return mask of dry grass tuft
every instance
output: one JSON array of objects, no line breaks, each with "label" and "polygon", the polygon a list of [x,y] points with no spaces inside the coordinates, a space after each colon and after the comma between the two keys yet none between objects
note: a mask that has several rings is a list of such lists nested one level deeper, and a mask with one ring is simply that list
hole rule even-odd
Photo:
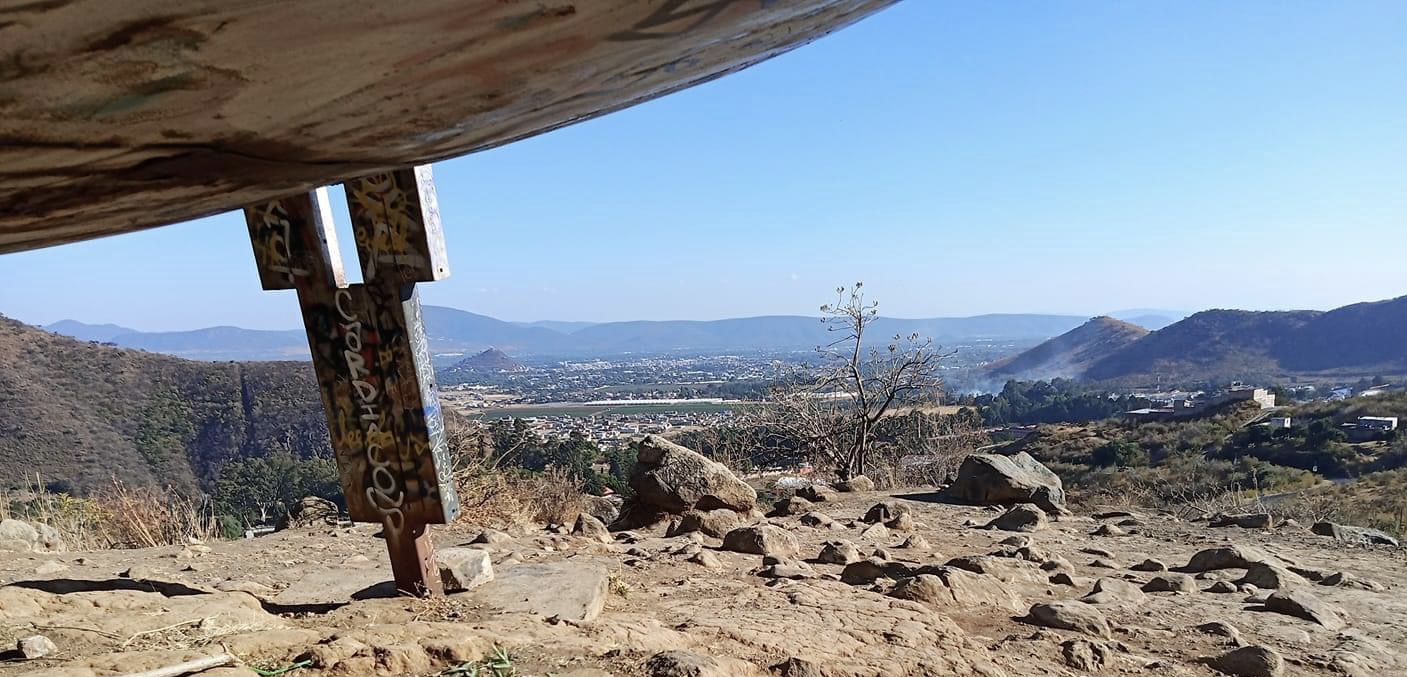
[{"label": "dry grass tuft", "polygon": [[115,547],[139,548],[189,543],[192,539],[201,541],[219,538],[220,534],[213,512],[206,506],[185,496],[148,487],[129,488],[114,479],[111,486],[93,497],[109,516],[106,525],[107,536]]},{"label": "dry grass tuft", "polygon": [[501,528],[530,523],[571,524],[582,510],[581,486],[564,472],[553,468],[541,473],[510,470],[477,468],[457,474],[458,489],[461,506],[460,521],[475,525]]},{"label": "dry grass tuft", "polygon": [[221,536],[214,515],[206,504],[177,493],[148,487],[130,488],[117,480],[89,498],[45,492],[40,478],[36,476],[33,484],[23,491],[0,496],[0,515],[48,525],[58,531],[68,548],[76,550],[153,547],[216,539]]}]

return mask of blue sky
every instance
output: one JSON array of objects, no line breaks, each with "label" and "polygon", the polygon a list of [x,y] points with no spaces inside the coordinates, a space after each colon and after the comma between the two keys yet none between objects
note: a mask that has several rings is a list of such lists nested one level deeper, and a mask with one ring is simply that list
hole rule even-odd
[{"label": "blue sky", "polygon": [[[1122,308],[1324,308],[1407,293],[1407,2],[1286,2],[964,3],[910,0],[832,36],[741,73],[600,119],[435,166],[453,276],[421,287],[423,300],[514,320],[692,319],[812,312],[838,284],[862,279],[886,314],[912,317],[1007,312],[1097,313]],[[146,232],[0,257],[0,312],[39,324],[67,317],[155,330],[226,324],[286,329],[300,325],[292,292],[260,292],[241,215],[232,213]]]}]

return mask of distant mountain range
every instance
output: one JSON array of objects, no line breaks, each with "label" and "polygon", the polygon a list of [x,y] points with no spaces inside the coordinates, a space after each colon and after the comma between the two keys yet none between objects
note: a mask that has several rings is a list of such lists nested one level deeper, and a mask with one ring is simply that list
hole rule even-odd
[{"label": "distant mountain range", "polygon": [[1275,311],[1207,310],[1143,335],[1108,318],[1096,318],[1078,329],[1047,341],[1020,355],[988,367],[989,375],[1028,379],[1058,376],[1104,381],[1177,383],[1199,380],[1271,381],[1294,376],[1367,376],[1404,373],[1407,366],[1407,296],[1389,300],[1355,304],[1328,311]]},{"label": "distant mountain range", "polygon": [[[817,317],[771,316],[704,321],[552,322],[514,323],[443,306],[424,306],[424,319],[431,350],[438,355],[467,355],[494,347],[514,356],[561,357],[604,356],[630,353],[713,352],[807,349],[829,342],[833,337]],[[276,331],[221,327],[175,332],[140,332],[113,325],[89,325],[69,319],[44,327],[53,332],[77,338],[196,359],[213,360],[283,360],[308,358],[306,339],[301,329]],[[896,335],[918,333],[944,345],[979,340],[1042,339],[1066,332],[1084,322],[1079,316],[1028,314],[995,314],[958,318],[905,319],[881,318],[874,323],[871,335],[876,343]]]}]

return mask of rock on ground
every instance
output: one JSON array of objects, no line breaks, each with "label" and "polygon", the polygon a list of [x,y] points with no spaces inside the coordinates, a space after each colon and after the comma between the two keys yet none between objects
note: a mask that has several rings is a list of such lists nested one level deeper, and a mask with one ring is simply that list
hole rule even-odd
[{"label": "rock on ground", "polygon": [[958,501],[981,505],[1031,503],[1052,514],[1065,513],[1065,496],[1060,478],[1024,451],[1012,456],[985,454],[971,454],[964,458],[955,480],[945,491],[946,495]]},{"label": "rock on ground", "polygon": [[584,537],[605,544],[613,543],[613,539],[605,523],[587,512],[583,512],[578,515],[572,531],[573,535]]},{"label": "rock on ground", "polygon": [[1181,571],[1196,573],[1224,569],[1249,569],[1252,564],[1262,562],[1280,564],[1277,559],[1251,546],[1234,545],[1204,549],[1194,554]]},{"label": "rock on ground", "polygon": [[1039,603],[1030,607],[1027,618],[1029,622],[1041,626],[1080,632],[1107,639],[1111,634],[1110,626],[1103,613],[1093,606],[1077,601],[1057,601],[1048,603]]},{"label": "rock on ground", "polygon": [[843,527],[832,518],[824,513],[813,511],[802,515],[799,521],[802,525],[817,528],[839,529]]},{"label": "rock on ground", "polygon": [[1237,583],[1253,585],[1261,589],[1278,589],[1300,585],[1308,585],[1308,581],[1288,569],[1277,564],[1266,562],[1255,562],[1248,567],[1246,573]]},{"label": "rock on ground", "polygon": [[595,495],[582,495],[582,510],[603,523],[609,525],[616,521],[620,515],[622,502],[619,497],[593,496]]},{"label": "rock on ground", "polygon": [[1210,635],[1223,637],[1235,644],[1239,644],[1241,635],[1238,629],[1229,623],[1222,621],[1210,621],[1196,626],[1195,629],[1199,632]]},{"label": "rock on ground", "polygon": [[1079,671],[1091,673],[1099,673],[1113,658],[1113,654],[1104,642],[1093,642],[1082,639],[1072,639],[1061,643],[1062,657],[1066,665]]},{"label": "rock on ground", "polygon": [[335,502],[324,498],[313,496],[305,496],[295,508],[288,524],[289,528],[308,528],[335,524],[339,520],[340,512]]},{"label": "rock on ground", "polygon": [[776,502],[770,515],[778,517],[802,515],[811,512],[813,508],[812,502],[798,495],[785,498]]},{"label": "rock on ground", "polygon": [[475,594],[475,600],[509,613],[528,613],[550,618],[580,622],[594,621],[602,612],[608,592],[609,575],[603,565],[568,560],[558,562],[517,564],[498,575],[496,579],[478,588]]},{"label": "rock on ground", "polygon": [[1332,587],[1345,587],[1354,588],[1372,591],[1382,591],[1386,589],[1383,585],[1373,580],[1362,578],[1346,572],[1335,572],[1325,577],[1320,583],[1320,585]]},{"label": "rock on ground", "polygon": [[847,480],[838,481],[835,485],[835,489],[840,492],[850,493],[853,492],[867,492],[874,491],[876,487],[875,483],[871,479],[864,475],[858,475]]},{"label": "rock on ground", "polygon": [[27,552],[57,552],[65,550],[65,546],[58,532],[50,526],[39,523],[32,524],[18,519],[7,518],[0,521],[0,550]]},{"label": "rock on ground", "polygon": [[1194,593],[1199,591],[1194,578],[1183,574],[1170,573],[1156,576],[1149,580],[1142,588],[1142,592],[1161,592]]},{"label": "rock on ground", "polygon": [[753,511],[757,494],[750,486],[738,479],[724,466],[693,451],[657,435],[648,435],[638,443],[636,464],[630,479],[630,486],[636,491],[636,502],[667,512],[678,514],[692,509],[707,510],[722,508],[743,512]]},{"label": "rock on ground", "polygon": [[31,635],[18,640],[17,649],[22,657],[26,660],[33,660],[45,657],[57,650],[55,643],[44,635]]},{"label": "rock on ground", "polygon": [[1140,587],[1129,581],[1108,577],[1096,580],[1091,592],[1082,599],[1083,603],[1097,605],[1126,604],[1141,604],[1148,598]]},{"label": "rock on ground", "polygon": [[931,547],[927,539],[920,535],[915,534],[907,537],[901,544],[897,546],[900,549],[915,549],[926,550]]},{"label": "rock on ground", "polygon": [[1252,513],[1250,514],[1228,515],[1218,515],[1209,522],[1209,527],[1236,527],[1248,529],[1273,529],[1274,523],[1272,516],[1266,513]]},{"label": "rock on ground", "polygon": [[861,554],[858,549],[853,543],[843,540],[825,542],[816,559],[823,563],[846,565],[862,560]]},{"label": "rock on ground", "polygon": [[984,528],[1020,532],[1032,532],[1047,528],[1049,521],[1045,512],[1034,504],[1024,503],[1013,507],[987,524]]},{"label": "rock on ground", "polygon": [[1233,650],[1209,660],[1208,665],[1221,673],[1238,677],[1282,677],[1285,669],[1283,658],[1272,648],[1261,646],[1247,646]]},{"label": "rock on ground", "polygon": [[681,650],[673,650],[656,654],[647,660],[645,667],[650,677],[744,677],[759,674],[756,666],[736,659],[721,657],[714,657]]},{"label": "rock on ground", "polygon": [[825,485],[812,483],[801,487],[796,491],[796,495],[811,502],[832,502],[838,499],[838,492],[834,489]]},{"label": "rock on ground", "polygon": [[504,532],[492,529],[484,529],[470,543],[475,544],[500,545],[511,542],[514,537]]},{"label": "rock on ground", "polygon": [[1338,630],[1347,625],[1336,609],[1305,590],[1284,590],[1271,594],[1265,601],[1265,606],[1268,610],[1301,618],[1318,624],[1330,630]]},{"label": "rock on ground", "polygon": [[898,501],[890,500],[875,504],[869,508],[861,519],[865,523],[872,524],[889,522],[900,515],[910,514],[912,510],[909,506]]},{"label": "rock on ground", "polygon": [[683,514],[675,525],[669,530],[667,535],[671,537],[694,532],[698,532],[714,538],[721,538],[728,532],[740,526],[745,521],[745,517],[737,512],[724,508],[710,510],[691,510]]},{"label": "rock on ground", "polygon": [[737,528],[724,535],[722,549],[737,552],[787,558],[795,557],[799,551],[799,545],[793,536],[783,528],[770,525]]},{"label": "rock on ground", "polygon": [[924,573],[900,581],[890,593],[893,597],[915,601],[941,608],[957,606],[966,607],[989,607],[1017,611],[1023,607],[1021,600],[1002,583],[989,577],[950,567],[932,568],[932,573]]},{"label": "rock on ground", "polygon": [[1332,522],[1322,521],[1311,525],[1311,532],[1318,535],[1330,537],[1343,542],[1388,545],[1398,547],[1400,543],[1397,539],[1382,531],[1370,528],[1342,525]]},{"label": "rock on ground", "polygon": [[444,548],[435,551],[435,560],[446,592],[450,593],[467,591],[493,580],[494,574],[489,552],[476,548]]}]

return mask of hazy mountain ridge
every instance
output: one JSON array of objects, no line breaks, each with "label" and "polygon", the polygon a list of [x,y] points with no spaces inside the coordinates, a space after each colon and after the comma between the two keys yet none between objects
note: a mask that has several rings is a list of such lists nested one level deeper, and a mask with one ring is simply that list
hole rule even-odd
[{"label": "hazy mountain ridge", "polygon": [[[428,305],[423,310],[428,340],[434,353],[474,353],[493,347],[516,356],[590,356],[683,351],[747,351],[781,349],[809,349],[829,342],[833,338],[819,318],[802,316],[767,316],[714,320],[634,321],[599,323],[511,322],[448,307]],[[178,332],[140,332],[128,330],[105,338],[121,346],[195,359],[214,360],[307,360],[306,338],[301,329],[267,331],[225,326]],[[881,317],[873,326],[871,337],[876,344],[900,334],[918,333],[941,343],[988,339],[1033,339],[1057,335],[1078,326],[1085,319],[1074,316],[1031,314],[993,314],[959,318],[901,319]],[[108,335],[96,326],[66,319],[49,327],[63,326],[67,335]]]},{"label": "hazy mountain ridge", "polygon": [[134,333],[136,330],[114,324],[91,324],[69,319],[65,319],[44,326],[43,329],[54,333],[87,341],[107,342],[117,336]]}]

